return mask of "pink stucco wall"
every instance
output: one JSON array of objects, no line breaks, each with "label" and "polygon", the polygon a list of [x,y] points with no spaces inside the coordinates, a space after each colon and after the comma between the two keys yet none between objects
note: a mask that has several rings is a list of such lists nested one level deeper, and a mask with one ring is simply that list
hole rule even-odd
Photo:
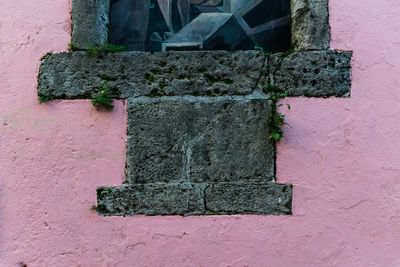
[{"label": "pink stucco wall", "polygon": [[50,51],[64,51],[70,41],[70,4],[68,0],[0,0],[0,266],[18,266],[22,263],[32,266],[266,266],[400,266],[400,2],[396,0],[330,0],[330,21],[332,29],[332,49],[354,50],[352,97],[348,99],[289,99],[292,108],[287,117],[293,127],[278,148],[278,182],[294,184],[294,216],[137,217],[123,218],[104,218],[89,210],[96,201],[95,187],[106,185],[119,185],[124,179],[125,151],[125,103],[119,102],[112,113],[96,112],[88,101],[61,101],[39,105],[36,96],[36,77],[41,56]]}]

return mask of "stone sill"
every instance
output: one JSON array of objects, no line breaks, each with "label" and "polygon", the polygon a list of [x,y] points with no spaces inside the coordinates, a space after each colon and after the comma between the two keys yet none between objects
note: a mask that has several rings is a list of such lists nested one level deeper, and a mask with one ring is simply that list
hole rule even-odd
[{"label": "stone sill", "polygon": [[98,203],[97,209],[100,215],[107,216],[130,216],[138,214],[155,215],[222,215],[247,214],[291,215],[292,186],[267,182],[265,183],[163,183],[140,184],[118,187],[102,187],[97,189]]}]

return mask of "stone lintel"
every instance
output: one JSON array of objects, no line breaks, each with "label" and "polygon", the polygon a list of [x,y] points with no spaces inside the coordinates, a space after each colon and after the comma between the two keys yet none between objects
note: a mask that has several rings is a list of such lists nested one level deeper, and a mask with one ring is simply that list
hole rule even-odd
[{"label": "stone lintel", "polygon": [[201,215],[246,214],[262,214],[285,215],[291,214],[291,206],[292,192],[291,185],[284,185],[271,182],[263,183],[163,183],[139,184],[119,187],[102,187],[97,189],[98,204],[97,209],[100,215],[109,216],[133,215],[137,214],[156,215]]},{"label": "stone lintel", "polygon": [[253,51],[240,51],[236,52],[218,51],[205,51],[159,52],[155,53],[139,52],[106,53],[99,56],[90,56],[83,52],[71,52],[52,55],[42,61],[39,73],[38,92],[40,96],[46,96],[56,99],[88,99],[97,97],[100,89],[106,82],[109,89],[108,93],[110,97],[125,99],[130,97],[149,96],[172,96],[183,95],[206,96],[235,95],[248,95],[258,88],[266,87],[268,81],[279,89],[288,92],[288,96],[300,96],[323,97],[334,96],[341,97],[349,95],[351,82],[351,52],[325,50],[323,51],[295,52],[287,56],[282,53],[273,54],[269,59],[268,68],[265,63],[265,57],[261,52]]},{"label": "stone lintel", "polygon": [[68,99],[93,98],[97,96],[100,87],[107,83],[111,95],[116,98],[125,98],[143,96],[202,95],[206,96],[227,95],[249,95],[256,86],[265,63],[265,57],[262,52],[252,51],[231,52],[223,51],[187,51],[185,52],[159,52],[155,53],[143,52],[130,52],[108,53],[97,56],[91,56],[83,52],[72,52],[55,54],[42,61],[39,74],[39,95],[52,97],[58,99]]}]

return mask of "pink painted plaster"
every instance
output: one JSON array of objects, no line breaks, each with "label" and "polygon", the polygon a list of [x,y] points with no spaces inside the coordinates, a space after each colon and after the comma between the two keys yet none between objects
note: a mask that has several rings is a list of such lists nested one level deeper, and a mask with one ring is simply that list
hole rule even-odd
[{"label": "pink painted plaster", "polygon": [[132,217],[110,218],[99,217],[89,208],[96,203],[96,187],[106,185],[120,185],[124,179],[126,125],[124,102],[117,102],[115,111],[108,113],[95,111],[88,101],[60,101],[39,105],[36,96],[36,78],[40,57],[50,51],[59,52],[65,50],[70,40],[70,2],[66,0],[2,0],[0,7],[0,266],[19,266],[22,262],[30,266],[207,266],[400,266],[400,4],[398,0],[372,0],[364,1],[330,0],[330,22],[332,29],[332,49],[354,50],[352,97],[347,99],[315,99],[297,98],[284,100],[293,106],[287,117],[292,127],[287,129],[287,136],[278,147],[278,182],[294,184],[293,216]]}]

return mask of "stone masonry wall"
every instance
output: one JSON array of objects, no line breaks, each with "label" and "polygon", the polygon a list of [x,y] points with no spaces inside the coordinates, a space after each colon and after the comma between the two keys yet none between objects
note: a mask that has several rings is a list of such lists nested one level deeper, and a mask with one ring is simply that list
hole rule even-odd
[{"label": "stone masonry wall", "polygon": [[38,94],[48,99],[77,99],[97,97],[104,83],[108,85],[110,97],[128,99],[127,183],[119,188],[98,188],[98,212],[103,215],[160,214],[164,215],[239,214],[291,214],[291,185],[280,185],[275,183],[275,145],[269,137],[268,122],[271,104],[270,97],[275,91],[286,92],[291,96],[304,95],[317,97],[338,96],[348,96],[350,85],[350,67],[351,52],[326,51],[282,53],[270,55],[255,51],[240,51],[232,53],[224,51],[150,53],[140,52],[106,53],[95,56],[82,52],[74,52],[51,55],[43,58],[39,74]]},{"label": "stone masonry wall", "polygon": [[[262,214],[291,214],[292,186],[277,184],[275,178],[275,144],[270,137],[270,130],[267,123],[271,116],[271,96],[283,92],[290,96],[327,97],[332,96],[345,97],[350,95],[350,67],[351,53],[329,50],[329,33],[327,0],[294,0],[292,4],[292,46],[300,51],[271,54],[258,51],[217,51],[149,53],[144,52],[100,53],[91,54],[84,51],[48,55],[43,58],[38,77],[38,93],[41,99],[80,99],[95,98],[102,94],[118,99],[127,99],[128,116],[126,182],[122,187],[102,187],[97,190],[98,204],[96,208],[100,215],[132,215],[136,214],[159,215]],[[85,50],[86,44],[99,45],[107,44],[110,1],[92,0],[88,1],[74,0],[72,4],[73,24],[72,34],[73,48],[77,50]]]}]

